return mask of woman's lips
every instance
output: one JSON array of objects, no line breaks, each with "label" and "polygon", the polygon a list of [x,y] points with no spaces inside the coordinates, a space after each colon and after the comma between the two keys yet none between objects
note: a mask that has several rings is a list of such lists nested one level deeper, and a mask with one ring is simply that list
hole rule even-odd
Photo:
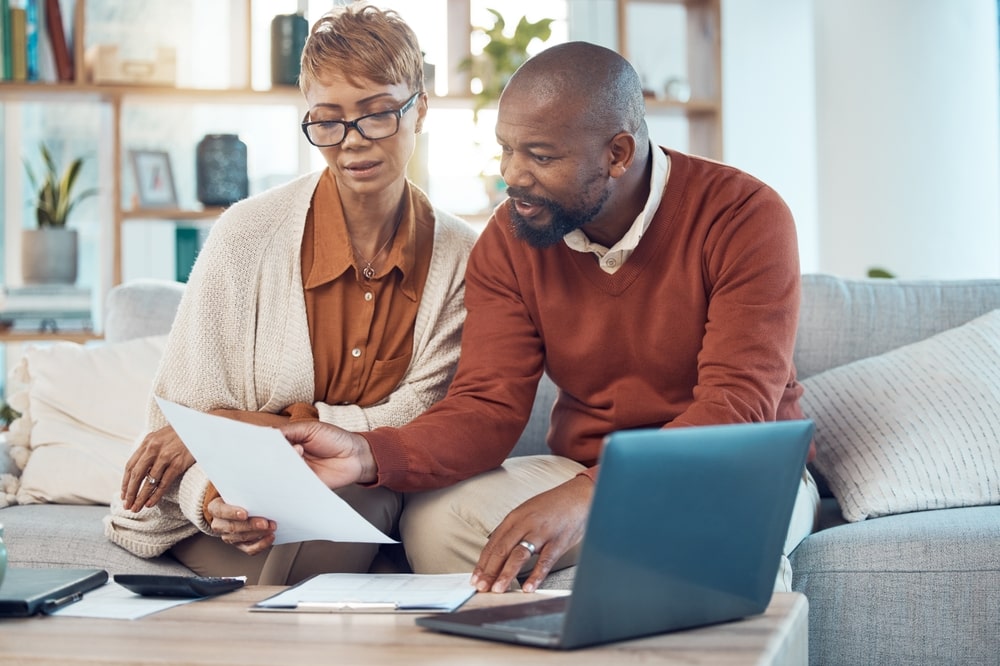
[{"label": "woman's lips", "polygon": [[350,174],[355,177],[364,177],[369,176],[375,173],[380,165],[380,162],[376,161],[364,161],[362,162],[354,162],[344,166],[343,168],[345,172]]}]

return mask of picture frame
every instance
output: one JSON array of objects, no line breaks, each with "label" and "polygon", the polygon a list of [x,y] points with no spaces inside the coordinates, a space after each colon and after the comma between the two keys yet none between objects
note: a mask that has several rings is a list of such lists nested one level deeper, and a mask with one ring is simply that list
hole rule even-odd
[{"label": "picture frame", "polygon": [[157,150],[132,149],[130,154],[136,185],[136,199],[138,208],[176,208],[178,204],[176,189],[172,171],[169,152]]}]

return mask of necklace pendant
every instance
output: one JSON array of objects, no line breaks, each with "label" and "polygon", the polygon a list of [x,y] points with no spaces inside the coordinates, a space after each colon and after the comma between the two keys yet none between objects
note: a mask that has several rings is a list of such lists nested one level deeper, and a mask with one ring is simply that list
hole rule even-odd
[{"label": "necklace pendant", "polygon": [[376,273],[375,269],[373,268],[371,264],[367,264],[361,271],[363,276],[367,280],[371,280],[375,277]]}]

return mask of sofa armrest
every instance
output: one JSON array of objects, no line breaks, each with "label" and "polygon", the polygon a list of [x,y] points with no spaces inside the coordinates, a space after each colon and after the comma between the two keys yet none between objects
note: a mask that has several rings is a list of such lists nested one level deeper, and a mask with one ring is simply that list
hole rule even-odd
[{"label": "sofa armrest", "polygon": [[10,445],[6,436],[6,433],[0,432],[0,475],[7,474],[11,474],[19,477],[20,471],[10,455]]},{"label": "sofa armrest", "polygon": [[112,288],[107,295],[104,328],[104,337],[107,342],[118,342],[143,337],[168,334],[185,288],[183,283],[168,280],[140,279],[118,285]]}]

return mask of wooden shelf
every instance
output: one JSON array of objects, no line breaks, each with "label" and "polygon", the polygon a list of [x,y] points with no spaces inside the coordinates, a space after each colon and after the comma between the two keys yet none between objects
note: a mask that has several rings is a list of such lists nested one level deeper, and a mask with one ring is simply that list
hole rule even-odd
[{"label": "wooden shelf", "polygon": [[165,99],[186,103],[282,104],[305,105],[302,95],[298,88],[292,86],[261,90],[239,88],[217,89],[130,85],[98,85],[69,82],[21,82],[1,81],[0,94],[5,101],[51,101],[55,99],[62,101],[107,101],[138,98]]},{"label": "wooden shelf", "polygon": [[221,207],[213,207],[199,210],[166,208],[160,209],[130,209],[122,211],[123,221],[143,219],[172,220],[204,220],[217,218],[225,209]]},{"label": "wooden shelf", "polygon": [[0,343],[6,344],[15,343],[23,343],[41,341],[55,342],[58,341],[66,341],[82,343],[104,339],[102,335],[94,332],[78,331],[68,331],[66,332],[0,332]]},{"label": "wooden shelf", "polygon": [[630,60],[629,7],[665,6],[683,9],[684,15],[684,39],[686,43],[686,71],[678,73],[689,87],[692,98],[688,102],[650,96],[646,101],[647,111],[652,114],[679,115],[687,117],[689,123],[687,152],[719,160],[723,159],[722,119],[721,26],[721,0],[616,0],[618,52]]}]

